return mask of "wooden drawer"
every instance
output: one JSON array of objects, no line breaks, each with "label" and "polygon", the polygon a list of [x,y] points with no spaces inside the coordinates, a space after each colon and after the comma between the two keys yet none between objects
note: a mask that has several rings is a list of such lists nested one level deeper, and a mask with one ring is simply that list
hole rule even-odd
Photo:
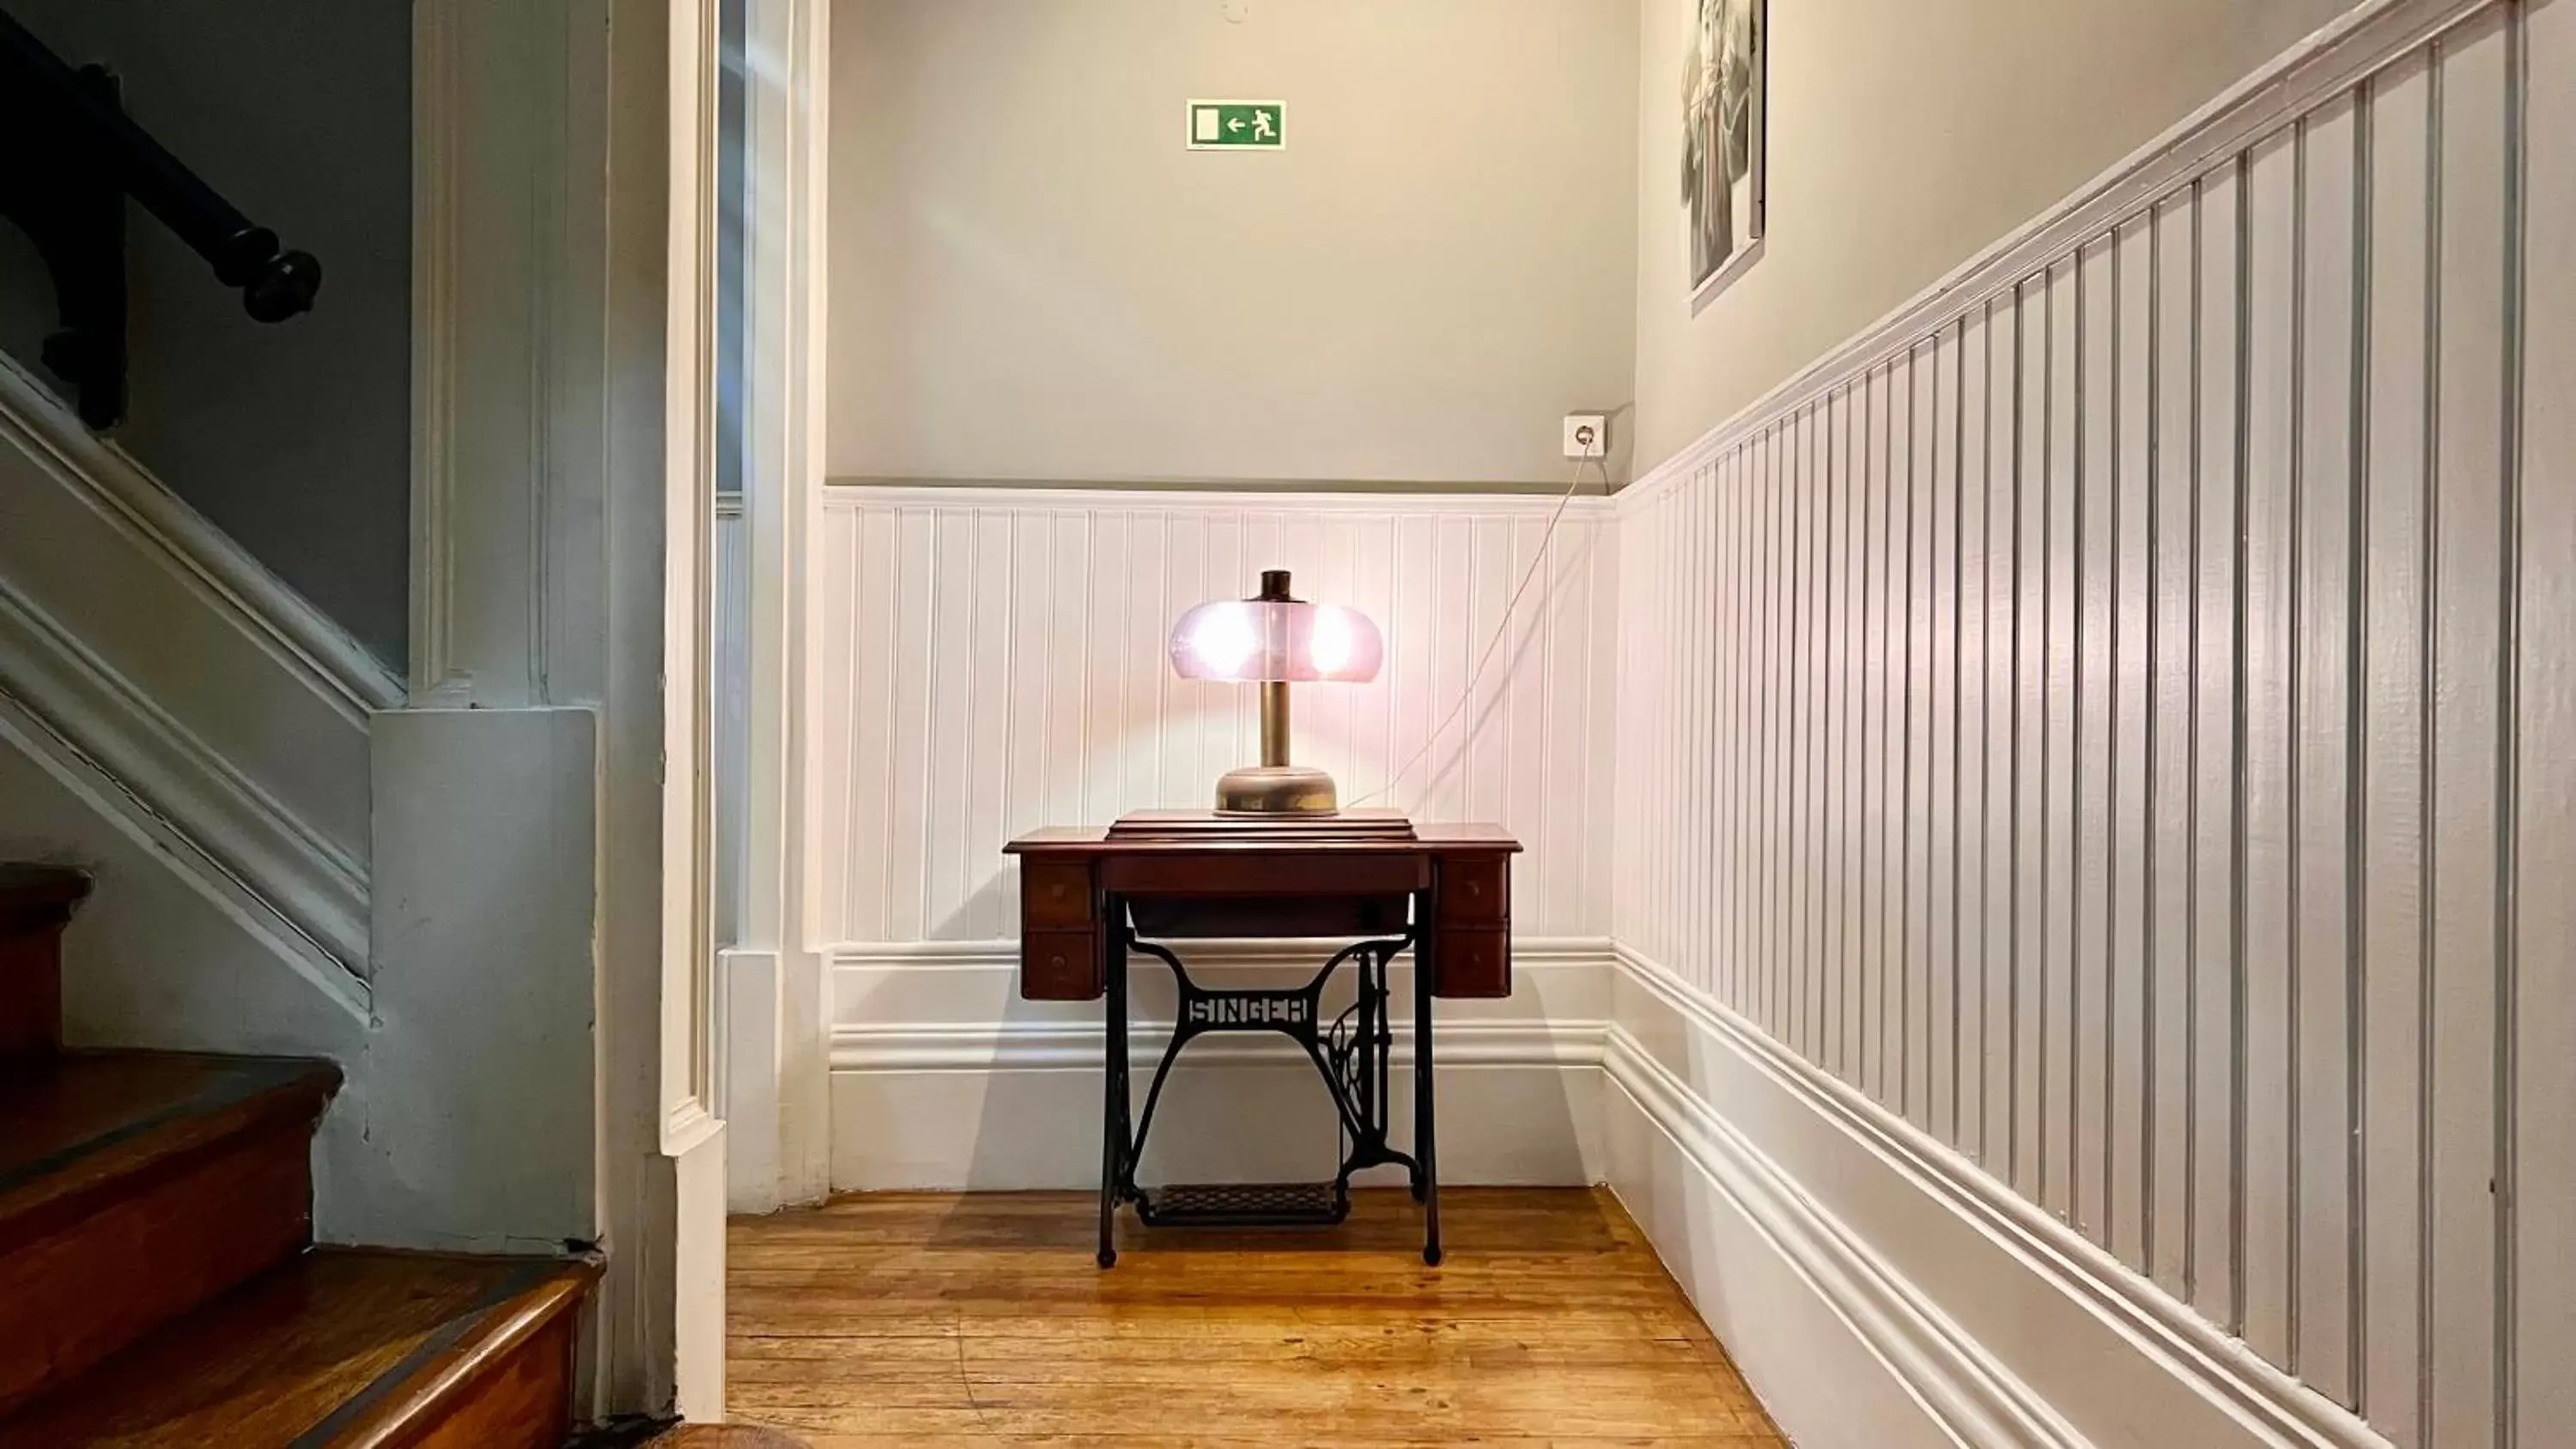
[{"label": "wooden drawer", "polygon": [[1090,870],[1083,865],[1031,864],[1024,867],[1022,874],[1022,923],[1025,930],[1089,927],[1094,918]]},{"label": "wooden drawer", "polygon": [[1441,998],[1501,998],[1511,995],[1510,930],[1506,929],[1471,929],[1443,927],[1436,934],[1433,993]]},{"label": "wooden drawer", "polygon": [[1439,923],[1497,925],[1509,921],[1509,861],[1507,857],[1443,858],[1439,870]]},{"label": "wooden drawer", "polygon": [[1101,886],[1111,893],[1131,896],[1232,897],[1389,895],[1409,893],[1430,884],[1431,857],[1414,852],[1306,853],[1290,851],[1236,850],[1199,853],[1143,852],[1105,857],[1100,868]]},{"label": "wooden drawer", "polygon": [[1105,990],[1102,957],[1096,932],[1085,930],[1032,930],[1023,933],[1021,952],[1020,995],[1027,1000],[1085,1001],[1099,998]]},{"label": "wooden drawer", "polygon": [[1227,938],[1279,938],[1308,939],[1406,935],[1410,925],[1412,898],[1405,893],[1382,896],[1328,897],[1261,896],[1192,898],[1133,895],[1122,898],[1137,934],[1160,940]]}]

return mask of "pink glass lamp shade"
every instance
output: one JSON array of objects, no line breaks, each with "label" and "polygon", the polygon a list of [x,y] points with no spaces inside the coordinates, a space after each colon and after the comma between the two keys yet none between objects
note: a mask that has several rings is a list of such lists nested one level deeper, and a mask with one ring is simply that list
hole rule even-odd
[{"label": "pink glass lamp shade", "polygon": [[1369,681],[1376,676],[1383,658],[1380,632],[1366,616],[1342,606],[1301,601],[1286,597],[1287,572],[1265,572],[1263,595],[1251,599],[1211,601],[1188,610],[1174,627],[1169,652],[1176,671],[1181,677],[1237,682]]},{"label": "pink glass lamp shade", "polygon": [[1365,615],[1345,607],[1301,601],[1290,596],[1286,570],[1264,571],[1260,594],[1251,599],[1205,602],[1187,611],[1173,628],[1169,651],[1176,673],[1185,678],[1261,684],[1262,764],[1228,772],[1218,783],[1218,814],[1252,816],[1331,814],[1339,808],[1334,784],[1327,772],[1290,764],[1288,686],[1291,682],[1371,680],[1378,674],[1384,652],[1379,630]]}]

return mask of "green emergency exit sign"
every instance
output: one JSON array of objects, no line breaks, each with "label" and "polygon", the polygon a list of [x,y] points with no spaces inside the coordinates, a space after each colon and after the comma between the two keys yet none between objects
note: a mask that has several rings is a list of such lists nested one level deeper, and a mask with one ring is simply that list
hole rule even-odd
[{"label": "green emergency exit sign", "polygon": [[1226,101],[1192,100],[1188,108],[1188,145],[1192,150],[1277,149],[1285,146],[1283,101]]}]

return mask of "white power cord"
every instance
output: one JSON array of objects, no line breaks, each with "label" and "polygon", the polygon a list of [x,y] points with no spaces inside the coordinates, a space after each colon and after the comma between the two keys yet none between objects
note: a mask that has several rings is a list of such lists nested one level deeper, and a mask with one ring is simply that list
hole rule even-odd
[{"label": "white power cord", "polygon": [[1422,744],[1381,786],[1355,799],[1346,808],[1357,808],[1394,790],[1417,764],[1427,757],[1444,732],[1458,719],[1474,698],[1476,687],[1504,637],[1522,598],[1550,556],[1553,537],[1565,511],[1583,483],[1586,464],[1600,468],[1602,487],[1608,489],[1606,466],[1600,458],[1578,460],[1572,479],[1549,517],[1537,551],[1510,598],[1492,636],[1475,665],[1455,706],[1428,734]]}]

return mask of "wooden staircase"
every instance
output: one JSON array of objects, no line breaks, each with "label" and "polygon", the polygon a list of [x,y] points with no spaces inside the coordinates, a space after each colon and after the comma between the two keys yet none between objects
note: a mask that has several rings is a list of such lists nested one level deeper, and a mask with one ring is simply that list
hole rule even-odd
[{"label": "wooden staircase", "polygon": [[60,1048],[60,939],[88,885],[75,871],[0,865],[0,1443],[14,1447],[183,1445],[198,1449],[421,1445],[553,1449],[568,1431],[578,1306],[597,1272],[583,1260],[460,1256],[312,1246],[311,1137],[341,1077],[327,1062],[118,1051],[66,1052]]}]

